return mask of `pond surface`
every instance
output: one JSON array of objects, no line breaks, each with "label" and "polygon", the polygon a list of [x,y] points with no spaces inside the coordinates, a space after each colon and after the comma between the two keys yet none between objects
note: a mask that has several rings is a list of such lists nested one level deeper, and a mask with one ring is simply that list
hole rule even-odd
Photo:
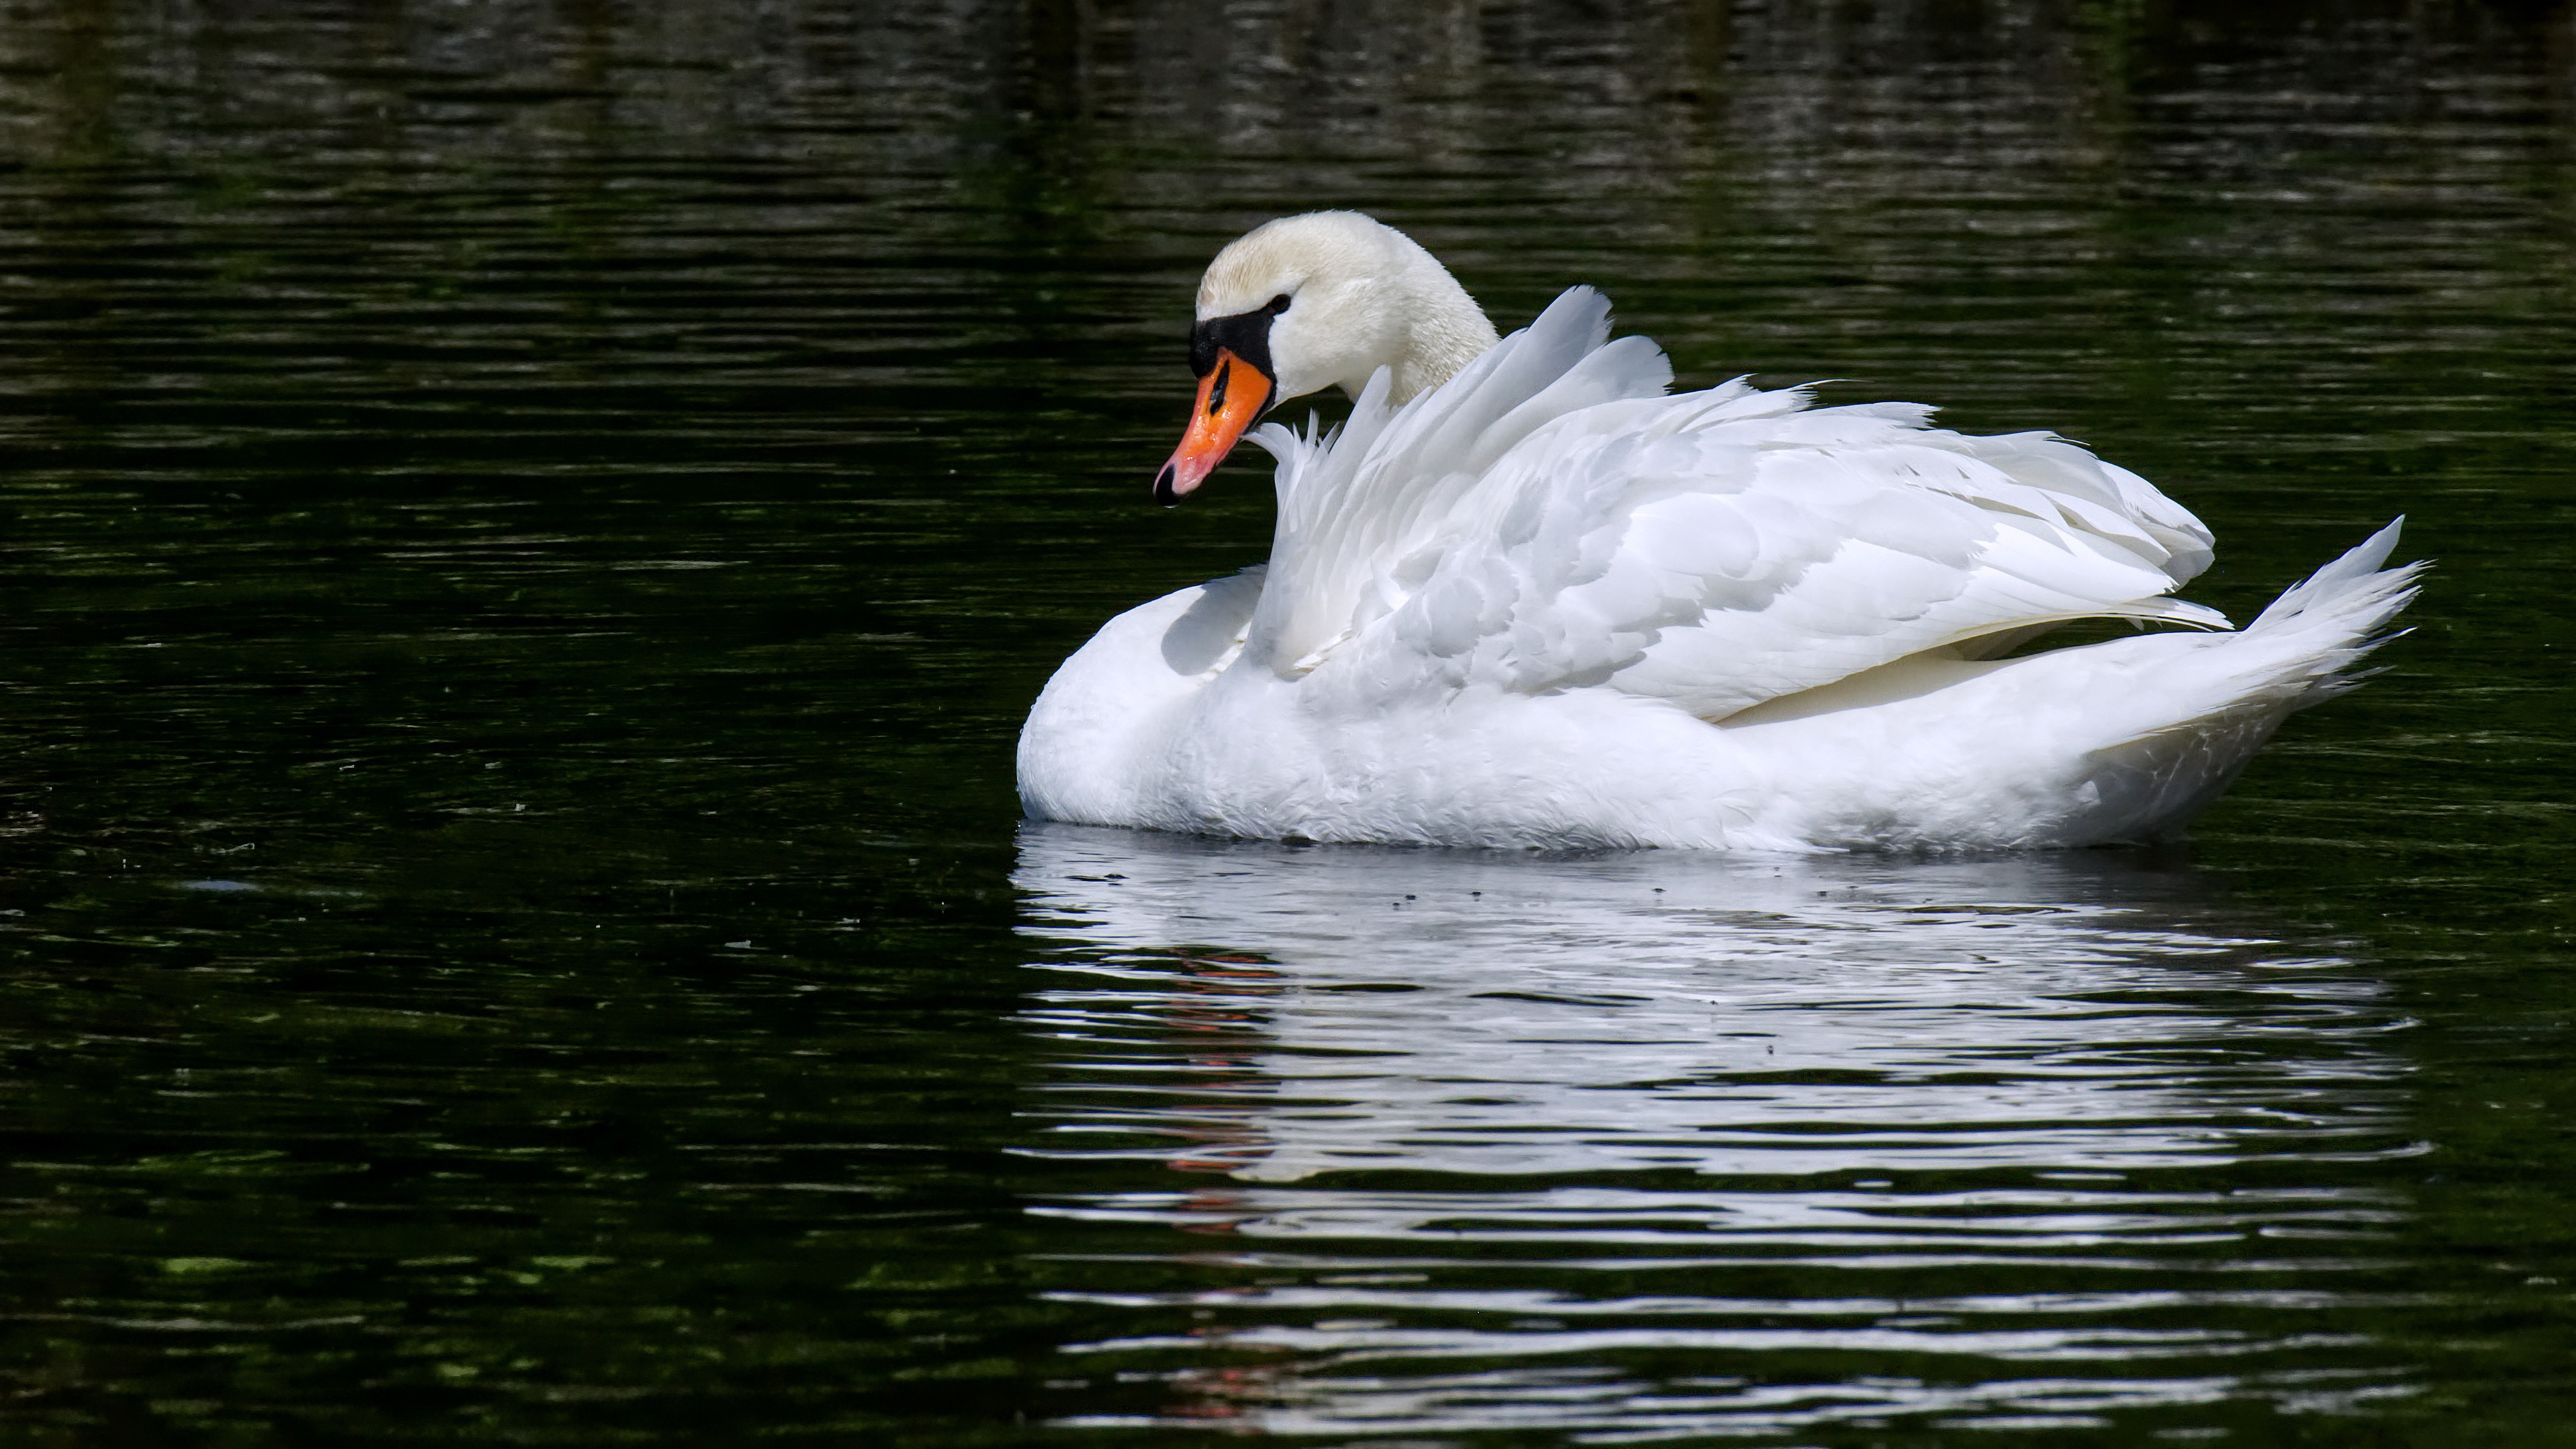
[{"label": "pond surface", "polygon": [[[2576,987],[2567,584],[2576,556],[2576,17],[2553,4],[1695,6],[998,3],[0,3],[0,1441],[38,1445],[521,1443],[1182,1444],[1232,1430],[1335,1445],[2546,1444],[2576,1440]],[[1262,218],[1325,204],[1370,208],[1437,250],[1508,328],[1589,280],[1697,386],[1737,375],[1938,404],[1964,429],[2056,428],[2154,479],[2218,530],[2221,562],[2190,594],[2238,616],[2399,512],[2436,572],[2367,688],[2294,721],[2182,850],[1946,861],[1295,849],[1021,823],[1011,742],[1049,669],[1110,613],[1261,557],[1270,533],[1266,460],[1237,460],[1178,511],[1146,498],[1192,393],[1183,347],[1198,268]]]}]

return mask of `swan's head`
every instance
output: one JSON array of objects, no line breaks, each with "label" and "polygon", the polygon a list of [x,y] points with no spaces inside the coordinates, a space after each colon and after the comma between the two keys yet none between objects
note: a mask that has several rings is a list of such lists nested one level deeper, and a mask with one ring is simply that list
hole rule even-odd
[{"label": "swan's head", "polygon": [[1470,296],[1428,252],[1403,234],[1358,212],[1314,212],[1268,222],[1225,247],[1207,269],[1199,289],[1190,360],[1202,383],[1184,442],[1154,481],[1155,499],[1167,505],[1192,492],[1271,403],[1338,384],[1355,397],[1379,367],[1392,368],[1392,400],[1399,403],[1447,379],[1497,340],[1495,331]]}]

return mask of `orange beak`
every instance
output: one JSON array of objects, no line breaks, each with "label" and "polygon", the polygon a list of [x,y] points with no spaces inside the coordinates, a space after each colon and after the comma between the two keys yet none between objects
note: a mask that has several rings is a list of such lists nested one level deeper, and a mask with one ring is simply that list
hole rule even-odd
[{"label": "orange beak", "polygon": [[1273,386],[1269,378],[1228,349],[1218,349],[1215,364],[1201,381],[1196,405],[1183,441],[1154,481],[1155,501],[1169,507],[1192,492],[1220,464],[1267,403]]}]

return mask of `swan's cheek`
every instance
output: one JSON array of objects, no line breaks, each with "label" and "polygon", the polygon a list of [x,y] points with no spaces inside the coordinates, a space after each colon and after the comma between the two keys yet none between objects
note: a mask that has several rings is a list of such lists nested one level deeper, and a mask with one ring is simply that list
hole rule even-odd
[{"label": "swan's cheek", "polygon": [[1273,322],[1269,338],[1270,357],[1279,399],[1306,395],[1337,384],[1353,388],[1363,385],[1376,367],[1391,360],[1378,323],[1364,315],[1352,315],[1348,309],[1301,302]]}]

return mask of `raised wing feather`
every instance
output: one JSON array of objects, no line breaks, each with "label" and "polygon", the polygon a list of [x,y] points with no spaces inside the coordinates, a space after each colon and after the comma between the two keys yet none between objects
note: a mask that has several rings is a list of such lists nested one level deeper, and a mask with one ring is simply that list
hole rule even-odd
[{"label": "raised wing feather", "polygon": [[1273,668],[1383,700],[1482,686],[1529,693],[1604,684],[1715,718],[1929,649],[1989,645],[2068,618],[2115,616],[2225,627],[2214,612],[2164,596],[2208,564],[2209,531],[2141,479],[2045,433],[1975,438],[1928,427],[1925,409],[1904,403],[1813,409],[1802,391],[1760,392],[1739,381],[1703,393],[1663,397],[1670,370],[1642,338],[1607,343],[1607,302],[1578,288],[1450,383],[1397,413],[1373,385],[1337,441],[1267,429],[1260,440],[1280,457],[1281,529],[1247,653]]}]

